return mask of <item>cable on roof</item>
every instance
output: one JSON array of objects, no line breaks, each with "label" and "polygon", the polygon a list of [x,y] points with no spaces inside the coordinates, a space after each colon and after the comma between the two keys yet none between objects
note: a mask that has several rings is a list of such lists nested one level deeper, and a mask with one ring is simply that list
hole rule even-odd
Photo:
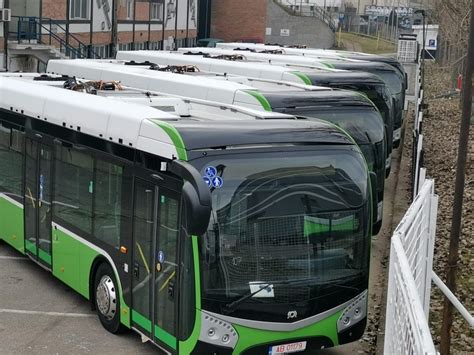
[{"label": "cable on roof", "polygon": [[268,49],[260,51],[257,53],[268,54],[276,54],[281,55],[279,54],[284,54],[284,51],[279,49]]},{"label": "cable on roof", "polygon": [[286,46],[286,48],[290,48],[303,49],[307,49],[307,45],[297,44],[295,45],[290,45]]},{"label": "cable on roof", "polygon": [[246,47],[242,48],[239,47],[237,48],[232,49],[235,51],[243,51],[256,52],[256,50],[255,49],[247,48]]},{"label": "cable on roof", "polygon": [[248,59],[243,55],[239,54],[227,55],[229,54],[221,54],[223,55],[210,56],[207,58],[215,59],[219,59],[233,61],[243,61]]},{"label": "cable on roof", "polygon": [[169,72],[179,74],[198,72],[200,72],[199,68],[197,66],[193,65],[173,65],[161,66],[156,64],[152,64],[149,69],[152,70],[164,72]]},{"label": "cable on roof", "polygon": [[115,90],[119,91],[123,90],[123,86],[117,81],[83,81],[85,82],[79,81],[79,83],[75,77],[74,78],[70,78],[64,82],[63,87],[66,89],[74,91],[83,92],[96,95],[98,90],[101,91],[115,91]]}]

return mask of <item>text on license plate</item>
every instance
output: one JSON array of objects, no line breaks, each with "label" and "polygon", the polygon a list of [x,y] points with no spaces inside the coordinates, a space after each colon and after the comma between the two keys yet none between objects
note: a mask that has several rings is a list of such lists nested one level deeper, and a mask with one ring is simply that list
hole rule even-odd
[{"label": "text on license plate", "polygon": [[303,342],[297,342],[288,344],[284,344],[271,347],[268,355],[286,354],[298,352],[303,351],[306,349],[306,341],[301,341]]}]

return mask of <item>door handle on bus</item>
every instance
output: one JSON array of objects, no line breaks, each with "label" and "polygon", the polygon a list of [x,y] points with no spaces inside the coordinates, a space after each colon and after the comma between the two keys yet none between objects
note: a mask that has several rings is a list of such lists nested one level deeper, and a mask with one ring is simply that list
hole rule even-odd
[{"label": "door handle on bus", "polygon": [[170,281],[169,284],[168,289],[167,293],[168,291],[168,296],[170,299],[174,299],[174,282]]},{"label": "door handle on bus", "polygon": [[133,268],[133,275],[137,278],[139,278],[139,264],[136,262],[135,261]]}]

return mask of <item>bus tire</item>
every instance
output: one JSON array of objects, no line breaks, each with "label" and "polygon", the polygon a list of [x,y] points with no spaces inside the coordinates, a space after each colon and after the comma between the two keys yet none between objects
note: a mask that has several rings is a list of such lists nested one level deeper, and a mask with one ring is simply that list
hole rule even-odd
[{"label": "bus tire", "polygon": [[95,305],[99,319],[104,328],[110,332],[115,334],[123,332],[124,328],[120,322],[120,298],[119,291],[117,287],[118,284],[112,269],[107,263],[101,263],[96,270],[94,281],[94,297]]}]

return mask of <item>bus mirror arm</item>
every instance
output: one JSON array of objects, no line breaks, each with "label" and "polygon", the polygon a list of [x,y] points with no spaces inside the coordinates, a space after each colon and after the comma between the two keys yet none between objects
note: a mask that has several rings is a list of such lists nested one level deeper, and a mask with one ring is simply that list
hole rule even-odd
[{"label": "bus mirror arm", "polygon": [[168,171],[184,179],[185,181],[182,191],[185,205],[188,224],[187,226],[189,234],[200,235],[204,234],[207,230],[211,213],[211,196],[209,188],[197,170],[191,165],[189,163],[177,160],[174,160],[169,164]]},{"label": "bus mirror arm", "polygon": [[377,204],[378,204],[377,183],[377,175],[373,172],[369,172],[370,181],[371,185],[372,205],[372,224],[374,229],[376,225],[378,221],[377,222],[378,212],[378,208]]}]

